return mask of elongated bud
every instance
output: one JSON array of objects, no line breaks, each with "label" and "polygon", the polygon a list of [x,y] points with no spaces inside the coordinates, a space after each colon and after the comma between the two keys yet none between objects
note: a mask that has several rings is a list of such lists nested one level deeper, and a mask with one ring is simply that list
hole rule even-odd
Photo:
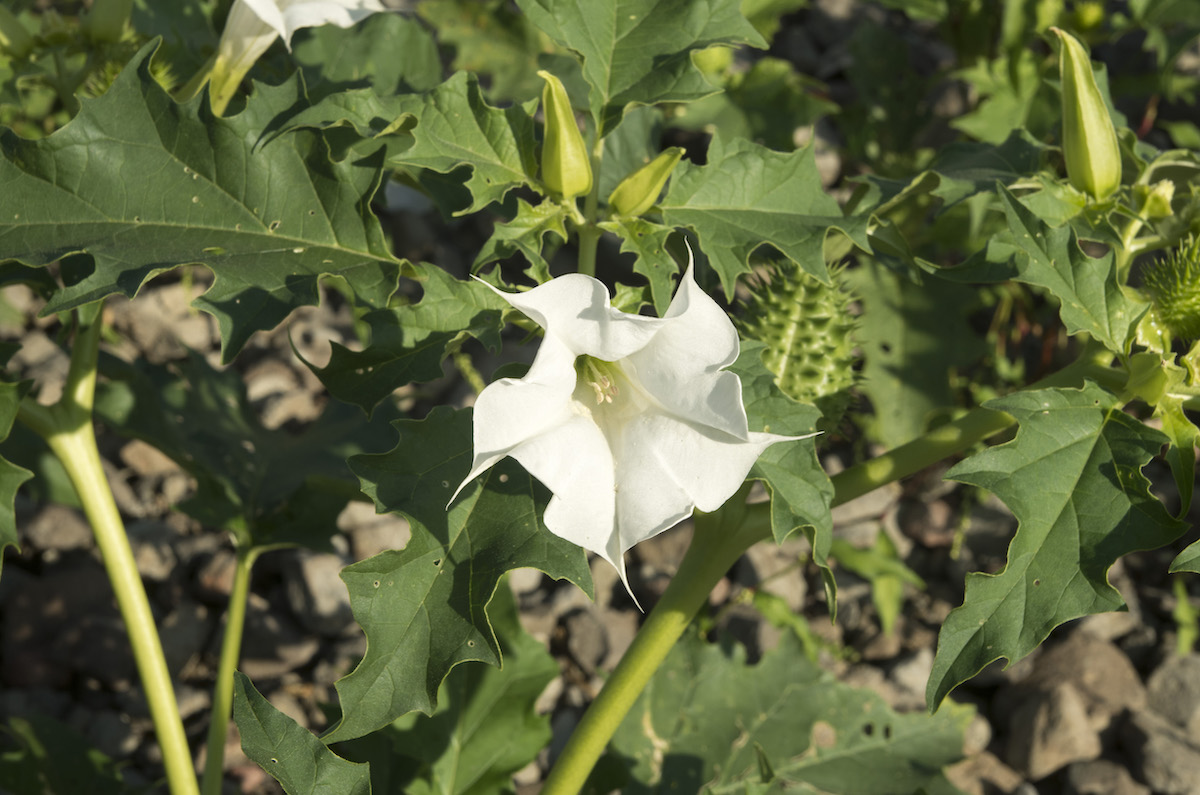
[{"label": "elongated bud", "polygon": [[11,11],[6,6],[0,6],[0,52],[14,58],[24,58],[33,50],[35,42],[32,36]]},{"label": "elongated bud", "polygon": [[614,214],[632,217],[640,216],[650,209],[658,198],[672,172],[682,157],[683,149],[679,147],[672,147],[663,151],[654,159],[624,179],[613,191],[608,200],[609,205]]},{"label": "elongated bud", "polygon": [[1063,147],[1070,184],[1098,200],[1107,199],[1121,184],[1121,158],[1114,126],[1095,79],[1088,56],[1081,43],[1069,34],[1057,28],[1050,28],[1060,39],[1060,69],[1062,88],[1062,113]]},{"label": "elongated bud", "polygon": [[102,42],[116,42],[121,40],[132,11],[133,0],[95,0],[88,15],[87,30],[88,34],[93,41]]},{"label": "elongated bud", "polygon": [[1175,185],[1173,181],[1165,179],[1156,183],[1152,186],[1140,185],[1135,186],[1133,194],[1134,204],[1140,216],[1149,219],[1157,219],[1169,217],[1174,213],[1171,204],[1175,190]]},{"label": "elongated bud", "polygon": [[545,131],[541,163],[542,181],[551,192],[564,198],[570,199],[589,192],[592,186],[592,175],[589,156],[563,84],[557,77],[541,69],[537,74],[546,81],[542,95],[542,104],[545,117]]}]

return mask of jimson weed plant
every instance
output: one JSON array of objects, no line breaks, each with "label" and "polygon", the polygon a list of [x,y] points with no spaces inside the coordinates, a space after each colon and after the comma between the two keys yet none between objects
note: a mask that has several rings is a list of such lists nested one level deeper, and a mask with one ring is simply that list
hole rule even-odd
[{"label": "jimson weed plant", "polygon": [[[849,92],[834,96],[776,34],[826,11],[803,0],[433,0],[394,4],[370,0],[94,0],[90,4],[15,2],[0,12],[0,275],[38,295],[43,318],[57,318],[70,363],[60,397],[22,375],[19,342],[4,347],[7,377],[0,385],[0,547],[20,547],[16,492],[62,470],[92,529],[127,632],[161,760],[160,790],[220,793],[231,718],[246,754],[290,793],[511,792],[513,774],[539,759],[550,764],[542,793],[631,791],[907,793],[953,791],[942,770],[961,757],[968,709],[944,704],[952,691],[996,660],[1020,661],[1069,620],[1123,607],[1107,571],[1125,554],[1171,546],[1184,536],[1194,487],[1200,381],[1200,162],[1195,121],[1168,112],[1194,96],[1196,78],[1175,68],[1200,19],[1168,2],[880,1],[850,40]],[[867,555],[834,536],[831,508],[944,461],[949,479],[995,493],[1019,520],[1001,571],[967,574],[962,602],[941,623],[923,714],[895,714],[876,696],[839,684],[809,659],[801,619],[756,663],[687,629],[723,576],[751,546],[804,537],[831,616],[836,614],[838,567],[864,573],[880,595],[922,582],[886,549]],[[278,547],[329,548],[339,513],[355,499],[408,519],[411,539],[340,572],[366,648],[339,682],[319,737],[270,704],[238,666],[253,565]],[[153,445],[191,477],[191,492],[173,507],[232,544],[236,561],[206,720],[184,724],[150,603],[97,444],[96,428]],[[557,670],[546,649],[523,631],[505,574],[528,567],[594,595],[587,552],[605,559],[646,614],[637,635],[563,746],[548,760],[549,721],[533,704]],[[251,339],[323,299],[349,305],[358,338],[310,367],[330,400],[308,427],[267,430],[249,409],[236,367]],[[167,365],[114,357],[106,298],[139,298],[146,282],[177,270],[212,274],[194,309],[216,318],[223,371],[196,354]],[[106,792],[133,785],[56,721],[9,716],[0,787],[17,793],[78,792],[76,770]],[[695,534],[667,589],[651,595],[625,569],[631,548],[691,518]],[[901,22],[942,43],[948,60],[929,75],[913,72],[892,26]],[[931,126],[921,91],[951,77],[974,90],[970,107]],[[1155,71],[1118,82],[1122,63],[1094,59],[1106,42],[1143,41]],[[406,213],[446,238],[421,262],[404,236]],[[470,398],[399,398],[450,374],[473,387]],[[842,179],[821,178],[831,139],[804,144],[827,125],[841,130]],[[1175,493],[1153,494],[1143,468],[1159,457],[1170,470]],[[1170,572],[1200,572],[1200,545],[1179,544]],[[834,450],[849,464],[831,476],[822,467]],[[446,250],[466,246],[464,271]]]}]

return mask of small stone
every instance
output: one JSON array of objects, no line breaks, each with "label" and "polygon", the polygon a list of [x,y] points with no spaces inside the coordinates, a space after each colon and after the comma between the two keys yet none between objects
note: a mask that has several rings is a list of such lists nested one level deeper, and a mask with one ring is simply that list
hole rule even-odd
[{"label": "small stone", "polygon": [[896,663],[889,672],[889,679],[896,685],[899,692],[904,698],[895,706],[900,709],[920,709],[924,707],[926,686],[932,671],[934,657],[933,650],[929,648],[922,648]]},{"label": "small stone", "polygon": [[323,636],[332,637],[340,634],[353,624],[353,619],[348,590],[339,575],[346,564],[338,555],[297,550],[284,567],[288,602],[298,621],[311,632]]},{"label": "small stone", "polygon": [[407,520],[397,514],[376,514],[373,505],[365,502],[350,502],[338,517],[337,526],[349,539],[352,556],[355,561],[365,560],[384,551],[404,549],[411,536],[411,529]]},{"label": "small stone", "polygon": [[603,669],[611,671],[623,657],[636,636],[640,626],[640,618],[638,613],[633,611],[606,611],[603,621],[606,628],[608,644],[608,653],[603,663]]},{"label": "small stone", "polygon": [[[1186,728],[1200,717],[1200,655],[1193,653],[1183,656],[1171,655],[1150,675],[1147,686],[1149,707],[1178,726]],[[1189,735],[1193,742],[1200,744],[1200,736]]]},{"label": "small stone", "polygon": [[1125,768],[1109,760],[1098,759],[1092,761],[1076,763],[1069,766],[1067,772],[1067,795],[1151,795],[1151,790],[1143,784],[1136,782]]},{"label": "small stone", "polygon": [[538,569],[527,567],[521,567],[510,571],[508,575],[510,585],[514,594],[521,595],[536,591],[542,584],[545,578],[544,573]]},{"label": "small stone", "polygon": [[136,439],[129,442],[122,447],[119,454],[122,463],[138,475],[142,477],[161,477],[181,471],[179,465],[165,454],[148,443]]},{"label": "small stone", "polygon": [[237,565],[236,555],[231,549],[220,548],[201,567],[194,580],[196,596],[206,602],[225,605],[231,593]]},{"label": "small stone", "polygon": [[30,546],[38,550],[50,550],[65,551],[75,549],[90,549],[95,545],[92,531],[86,520],[78,510],[59,505],[51,504],[40,510],[25,528],[24,534]]},{"label": "small stone", "polygon": [[162,645],[168,668],[174,676],[178,676],[189,662],[204,649],[212,632],[212,624],[209,618],[209,608],[184,596],[178,606],[162,620],[159,629]]},{"label": "small stone", "polygon": [[1135,774],[1154,791],[1166,795],[1200,795],[1200,750],[1190,744],[1182,733],[1169,722],[1145,710],[1135,710],[1128,715],[1121,725],[1121,741],[1131,757]]},{"label": "small stone", "polygon": [[952,784],[967,795],[994,795],[998,793],[1012,793],[1024,783],[1022,777],[990,752],[982,751],[946,769],[945,774]]},{"label": "small stone", "polygon": [[944,499],[934,499],[927,502],[916,500],[906,500],[900,504],[897,520],[904,535],[925,547],[948,547],[952,545],[958,530],[954,521],[954,511]]},{"label": "small stone", "polygon": [[563,616],[561,623],[566,634],[566,646],[573,660],[588,674],[596,672],[608,653],[607,630],[592,610],[576,609]]},{"label": "small stone", "polygon": [[132,754],[141,745],[141,733],[135,729],[127,716],[111,710],[104,710],[94,714],[88,724],[84,735],[93,747],[110,757],[121,758]]},{"label": "small stone", "polygon": [[[277,677],[301,667],[311,660],[319,648],[319,641],[303,632],[301,628],[280,611],[272,610],[270,604],[261,596],[251,593],[248,602],[240,670],[253,680]],[[223,634],[223,630],[215,635],[213,654],[219,653],[220,638]]]},{"label": "small stone", "polygon": [[171,544],[175,534],[174,530],[164,523],[159,521],[142,519],[130,523],[126,529],[133,549],[138,570],[143,578],[154,582],[162,582],[168,579],[175,568],[177,560]]},{"label": "small stone", "polygon": [[1018,708],[1011,721],[1006,756],[1010,765],[1031,780],[1037,781],[1073,762],[1098,758],[1102,750],[1099,734],[1089,719],[1084,700],[1073,685],[1065,683],[1054,687],[1042,697],[1028,699]]}]

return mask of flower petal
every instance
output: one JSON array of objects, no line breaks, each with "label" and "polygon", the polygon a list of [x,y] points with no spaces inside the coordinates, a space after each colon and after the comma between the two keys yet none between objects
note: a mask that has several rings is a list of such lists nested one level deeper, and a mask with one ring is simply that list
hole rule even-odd
[{"label": "flower petal", "polygon": [[508,293],[492,288],[495,292],[546,330],[546,337],[558,337],[577,355],[588,355],[606,361],[617,361],[644,347],[664,323],[664,319],[628,314],[611,307],[607,287],[596,279],[580,274],[566,274],[523,293]]},{"label": "flower petal", "polygon": [[473,427],[474,456],[471,471],[459,486],[450,502],[454,500],[465,485],[511,452],[513,448],[572,418],[570,397],[575,387],[574,355],[557,339],[547,338],[542,343],[528,373],[521,379],[504,378],[487,386],[478,397],[474,406]]},{"label": "flower petal", "polygon": [[238,0],[248,6],[280,35],[290,50],[290,40],[295,31],[304,27],[314,27],[326,24],[334,24],[344,28],[349,27],[373,13],[387,10],[378,0]]},{"label": "flower petal", "polygon": [[740,487],[760,454],[771,444],[807,438],[816,434],[797,437],[751,432],[745,441],[721,432],[695,425],[666,414],[647,414],[631,423],[627,433],[641,435],[673,483],[687,493],[698,509],[708,512],[716,510]]},{"label": "flower petal", "polygon": [[742,400],[740,379],[734,374],[719,371],[736,360],[739,350],[738,334],[728,316],[694,281],[694,262],[690,261],[660,328],[644,347],[627,358],[641,386],[670,413],[682,419],[701,424],[745,440],[748,432],[747,420]]},{"label": "flower petal", "polygon": [[616,458],[616,521],[622,554],[636,544],[653,537],[674,526],[691,514],[694,508],[694,500],[674,479],[671,474],[663,465],[653,447],[655,441],[636,421],[625,428]]}]

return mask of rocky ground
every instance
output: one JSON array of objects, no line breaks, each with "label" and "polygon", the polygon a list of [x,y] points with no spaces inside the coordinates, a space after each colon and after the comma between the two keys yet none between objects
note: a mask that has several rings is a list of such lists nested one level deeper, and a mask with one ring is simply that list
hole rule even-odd
[{"label": "rocky ground", "polygon": [[[953,694],[978,710],[952,781],[966,793],[1200,794],[1200,654],[1177,649],[1180,632],[1189,629],[1166,571],[1174,550],[1126,557],[1109,575],[1130,606],[1129,612],[1091,617],[1057,629],[1043,648],[1008,669],[990,668]],[[830,624],[823,591],[803,541],[755,547],[731,570],[709,599],[717,627],[744,642],[753,659],[777,643],[779,632],[741,598],[750,589],[769,591],[803,617],[822,644],[821,662],[847,682],[876,691],[897,710],[921,710],[939,625],[961,598],[966,572],[999,570],[1016,522],[999,501],[942,481],[939,467],[845,505],[835,512],[837,536],[865,549],[884,532],[926,587],[906,586],[904,609],[892,634],[883,634],[869,583],[840,568],[838,622]],[[106,753],[129,762],[124,775],[136,784],[157,764],[149,721],[119,618],[89,528],[78,511],[22,497],[16,502],[23,548],[6,554],[0,584],[0,717],[36,713],[64,720]],[[169,509],[191,489],[190,479],[170,459],[143,443],[101,431],[101,448],[153,604],[191,739],[201,748],[234,558],[229,539]],[[350,613],[340,567],[406,543],[406,522],[355,502],[341,516],[333,555],[286,549],[266,554],[256,566],[241,667],[278,708],[317,731],[325,724],[320,704],[334,701],[333,682],[352,668],[366,644]],[[549,645],[564,673],[544,693],[538,708],[551,716],[557,748],[635,635],[643,618],[604,563],[593,567],[597,601],[529,570],[511,576],[526,628]],[[258,334],[235,363],[265,426],[299,427],[315,418],[327,397],[290,347],[317,365],[327,358],[329,340],[355,345],[349,310],[337,300],[327,300],[270,334]],[[204,271],[191,281],[169,274],[148,285],[136,301],[110,300],[106,310],[114,333],[105,346],[117,357],[165,362],[196,349],[216,364],[218,341],[214,322],[186,305],[207,286]],[[392,212],[384,216],[403,256],[438,263],[461,276],[484,238],[477,219],[446,224],[433,213]],[[0,336],[22,342],[16,366],[49,384],[66,372],[66,356],[56,344],[56,318],[36,319],[39,302],[22,286],[4,289]],[[861,6],[848,2],[820,2],[821,15],[795,22],[782,33],[786,55],[839,90],[845,52],[837,48]],[[691,532],[685,524],[635,548],[629,561],[635,586],[650,604],[667,584]],[[242,755],[234,733],[227,749],[230,792],[278,792],[275,783]],[[472,393],[461,380],[451,377],[401,397],[417,414],[438,402],[464,403]],[[832,187],[841,177],[834,132],[821,131],[823,175]],[[549,762],[547,754],[517,777],[523,792],[535,792]],[[831,473],[850,462],[848,441],[824,454]],[[1185,606],[1200,607],[1200,585],[1188,579]],[[962,86],[948,85],[941,107],[950,114]],[[1148,472],[1165,493],[1174,489],[1163,467]]]}]

